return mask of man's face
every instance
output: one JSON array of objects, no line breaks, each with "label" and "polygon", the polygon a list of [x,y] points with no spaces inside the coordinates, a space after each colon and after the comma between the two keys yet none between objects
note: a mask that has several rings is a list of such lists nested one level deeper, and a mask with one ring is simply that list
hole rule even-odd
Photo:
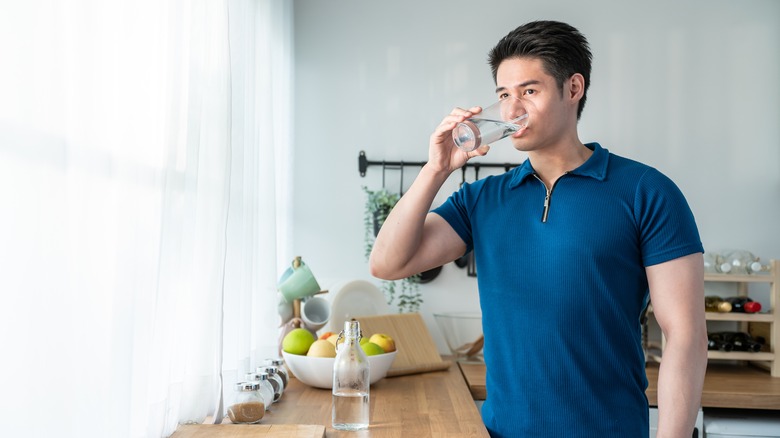
[{"label": "man's face", "polygon": [[576,132],[576,102],[566,98],[569,86],[565,82],[563,94],[552,76],[546,73],[541,60],[532,58],[511,58],[503,61],[498,68],[496,78],[496,94],[501,99],[511,96],[521,99],[520,103],[529,114],[528,127],[517,132],[510,137],[515,148],[522,151],[534,151],[560,144],[566,140],[573,126]]}]

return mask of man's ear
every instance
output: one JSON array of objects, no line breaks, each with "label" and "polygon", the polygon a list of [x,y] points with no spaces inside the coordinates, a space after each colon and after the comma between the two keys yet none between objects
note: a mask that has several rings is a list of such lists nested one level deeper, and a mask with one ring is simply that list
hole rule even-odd
[{"label": "man's ear", "polygon": [[568,97],[576,101],[580,101],[584,93],[585,83],[584,78],[580,73],[576,73],[570,77],[568,81]]}]

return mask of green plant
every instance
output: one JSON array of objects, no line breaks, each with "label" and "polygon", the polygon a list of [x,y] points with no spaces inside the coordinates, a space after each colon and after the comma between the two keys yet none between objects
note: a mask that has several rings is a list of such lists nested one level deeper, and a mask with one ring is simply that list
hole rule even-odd
[{"label": "green plant", "polygon": [[[367,196],[364,212],[364,256],[368,260],[377,234],[392,209],[401,197],[397,194],[389,192],[384,188],[374,191],[370,190],[364,186],[363,190]],[[382,280],[381,288],[389,305],[396,304],[400,313],[418,311],[423,300],[419,287],[421,277],[417,274],[400,280]]]},{"label": "green plant", "polygon": [[374,240],[384,222],[392,209],[401,197],[398,194],[389,192],[384,188],[374,191],[369,190],[367,187],[363,186],[363,190],[367,196],[364,211],[364,227],[365,257],[368,258],[372,249]]}]

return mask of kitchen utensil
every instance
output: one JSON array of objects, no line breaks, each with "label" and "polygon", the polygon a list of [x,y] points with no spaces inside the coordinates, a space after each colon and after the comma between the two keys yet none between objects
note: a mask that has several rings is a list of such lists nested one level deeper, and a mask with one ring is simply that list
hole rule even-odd
[{"label": "kitchen utensil", "polygon": [[356,316],[365,335],[380,333],[386,334],[393,338],[399,353],[388,372],[388,376],[395,376],[442,370],[446,369],[451,365],[450,361],[443,360],[437,349],[436,345],[421,316],[417,313],[407,313],[360,317]]},{"label": "kitchen utensil", "polygon": [[282,276],[277,286],[279,291],[287,302],[292,302],[296,299],[301,299],[315,294],[321,289],[316,279],[308,266],[302,261],[300,257],[296,257],[293,261],[290,268],[288,268]]},{"label": "kitchen utensil", "polygon": [[328,325],[330,331],[337,333],[343,329],[344,322],[356,316],[368,316],[388,314],[392,312],[386,301],[383,293],[373,283],[363,280],[353,280],[334,285],[330,288],[331,310],[330,321]]},{"label": "kitchen utensil", "polygon": [[331,303],[323,297],[315,295],[307,298],[302,302],[301,313],[301,317],[307,329],[315,332],[325,326],[329,321],[331,313]]},{"label": "kitchen utensil", "polygon": [[452,354],[459,360],[467,360],[480,359],[484,340],[482,330],[482,325],[481,314],[476,312],[444,312],[440,313],[435,313],[434,317]]}]

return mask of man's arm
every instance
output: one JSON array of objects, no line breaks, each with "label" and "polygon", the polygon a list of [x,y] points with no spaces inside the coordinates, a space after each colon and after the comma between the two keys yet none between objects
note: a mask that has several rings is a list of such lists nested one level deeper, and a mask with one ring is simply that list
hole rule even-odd
[{"label": "man's arm", "polygon": [[452,131],[456,124],[482,111],[480,107],[473,107],[468,110],[456,108],[443,120],[430,137],[428,162],[424,165],[411,187],[401,198],[386,219],[375,241],[369,261],[371,274],[376,277],[390,280],[404,278],[436,267],[462,256],[466,248],[465,243],[445,220],[436,214],[428,213],[435,197],[442,185],[453,171],[463,166],[469,158],[486,154],[490,147],[486,145],[468,153],[455,147],[452,138]]},{"label": "man's arm", "polygon": [[707,337],[704,307],[703,261],[701,253],[697,253],[646,268],[653,311],[666,339],[658,380],[658,398],[659,418],[657,438],[686,438],[691,436],[694,426],[696,416],[701,403],[701,395],[707,362]]}]

